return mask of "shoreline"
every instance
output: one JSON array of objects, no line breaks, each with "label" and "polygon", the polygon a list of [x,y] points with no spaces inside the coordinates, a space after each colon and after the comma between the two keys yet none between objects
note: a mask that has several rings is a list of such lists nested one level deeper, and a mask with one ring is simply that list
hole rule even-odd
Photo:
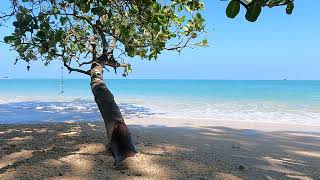
[{"label": "shoreline", "polygon": [[103,122],[77,122],[5,125],[0,125],[0,179],[28,178],[43,179],[164,179],[288,179],[292,178],[301,179],[316,179],[320,177],[320,127],[314,127],[294,125],[262,123],[245,123],[230,121],[219,122],[213,121],[205,123],[188,119],[176,121],[173,119],[155,118],[151,116],[147,118],[131,118],[125,119],[128,125],[139,153],[137,158],[140,163],[137,171],[116,171],[113,166],[113,159],[110,153],[106,150],[107,144],[105,129]]},{"label": "shoreline", "polygon": [[[267,121],[263,122],[258,122],[255,120],[247,120],[249,121],[241,120],[218,120],[199,118],[170,117],[161,117],[151,116],[149,117],[125,117],[125,121],[127,125],[138,125],[147,127],[148,126],[155,126],[178,127],[192,127],[199,128],[207,126],[219,126],[237,129],[247,129],[263,131],[269,132],[278,131],[292,131],[311,132],[320,133],[320,125],[303,124],[299,123],[283,122],[271,122]],[[100,120],[88,121],[84,120],[80,121],[74,120],[68,121],[52,121],[54,122],[46,121],[37,122],[23,123],[0,123],[0,127],[3,126],[13,126],[20,125],[24,126],[39,125],[54,125],[64,123],[101,123],[104,121]]]},{"label": "shoreline", "polygon": [[[128,97],[118,98],[118,104],[125,118],[138,118],[173,119],[173,121],[190,121],[209,122],[213,120],[214,122],[236,122],[254,124],[258,123],[277,124],[287,124],[291,126],[301,125],[304,126],[320,126],[320,114],[318,106],[307,106],[302,106],[302,108],[294,107],[286,107],[282,109],[275,109],[280,104],[275,104],[274,108],[272,104],[266,105],[267,109],[273,107],[272,111],[268,112],[263,109],[254,109],[260,104],[257,102],[253,102],[251,107],[247,107],[246,103],[233,106],[231,102],[225,104],[221,102],[217,102],[217,104],[202,104],[199,102],[187,102],[175,100],[170,101],[166,99],[158,100],[159,99],[146,100],[142,100],[138,98],[134,99]],[[55,97],[48,98],[42,97],[38,99],[32,97],[28,100],[18,97],[8,100],[0,99],[0,124],[6,124],[5,119],[12,120],[13,123],[37,123],[37,121],[47,121],[49,118],[51,121],[62,122],[65,120],[99,120],[100,116],[96,104],[92,98],[68,98],[60,96],[59,98]],[[242,109],[248,108],[248,112]],[[51,116],[54,112],[57,116]],[[246,106],[241,108],[241,105]]]},{"label": "shoreline", "polygon": [[[291,131],[314,132],[320,132],[320,124],[318,125],[305,124],[295,123],[273,122],[258,122],[254,120],[250,121],[238,120],[218,120],[208,119],[186,118],[178,118],[174,117],[170,118],[166,117],[167,118],[157,117],[145,117],[141,119],[137,118],[128,119],[126,122],[129,125],[143,125],[147,126],[154,125],[159,125],[159,126],[163,125],[169,127],[196,127],[200,128],[206,126],[220,126],[238,129],[248,129],[264,131],[268,132],[277,131]],[[177,119],[179,121],[171,121]]]}]

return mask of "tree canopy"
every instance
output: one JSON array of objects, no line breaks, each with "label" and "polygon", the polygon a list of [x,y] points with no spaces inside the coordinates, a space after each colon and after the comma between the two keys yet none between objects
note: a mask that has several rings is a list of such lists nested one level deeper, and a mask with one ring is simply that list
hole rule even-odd
[{"label": "tree canopy", "polygon": [[[89,70],[84,69],[83,65],[90,64],[95,60],[103,58],[107,59],[106,64],[114,68],[124,67],[124,77],[132,70],[130,64],[125,63],[125,58],[138,56],[144,59],[155,59],[164,51],[180,51],[186,47],[201,46],[207,46],[208,42],[206,38],[205,21],[201,13],[205,5],[199,0],[167,0],[163,1],[151,0],[11,0],[11,11],[0,15],[2,23],[12,18],[14,29],[11,35],[5,37],[4,41],[12,46],[18,53],[17,61],[22,60],[28,62],[42,60],[47,66],[53,60],[60,59],[70,72],[74,71],[90,75]],[[253,22],[258,18],[262,7],[271,7],[283,5],[287,6],[287,13],[291,14],[294,6],[292,0],[231,0],[226,9],[226,16],[233,18],[239,13],[241,4],[247,10],[244,18]]]}]

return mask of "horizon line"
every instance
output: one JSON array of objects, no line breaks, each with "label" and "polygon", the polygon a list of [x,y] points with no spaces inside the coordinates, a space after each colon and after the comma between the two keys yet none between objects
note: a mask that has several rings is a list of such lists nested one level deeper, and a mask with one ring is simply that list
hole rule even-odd
[{"label": "horizon line", "polygon": [[[196,80],[203,81],[201,80],[223,81],[320,81],[320,79],[193,79],[183,78],[179,79],[163,78],[111,78],[109,79],[104,79],[107,80]],[[61,78],[50,78],[52,77],[44,78],[13,78],[7,77],[9,78],[0,78],[0,80],[47,80],[45,79],[52,80],[61,80]],[[91,78],[64,78],[64,80],[88,80]]]}]

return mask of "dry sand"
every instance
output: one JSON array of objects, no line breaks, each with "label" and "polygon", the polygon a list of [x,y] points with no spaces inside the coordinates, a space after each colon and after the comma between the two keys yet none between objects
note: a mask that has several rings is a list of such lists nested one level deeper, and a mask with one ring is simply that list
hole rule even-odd
[{"label": "dry sand", "polygon": [[73,122],[65,123],[26,125],[0,125],[0,179],[131,179],[272,179],[320,179],[320,126],[295,125],[264,123],[223,121],[180,119],[159,119],[151,118],[145,118],[127,119],[131,131],[139,153],[136,158],[140,169],[119,171],[114,169],[112,156],[106,149],[106,137],[103,122],[87,123],[77,123]]}]

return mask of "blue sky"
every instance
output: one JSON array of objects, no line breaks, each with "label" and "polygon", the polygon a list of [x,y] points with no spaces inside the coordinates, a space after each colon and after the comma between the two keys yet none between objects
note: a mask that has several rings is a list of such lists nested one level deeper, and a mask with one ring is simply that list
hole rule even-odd
[{"label": "blue sky", "polygon": [[[226,1],[214,0],[205,0],[206,9],[203,14],[207,20],[207,28],[209,39],[210,47],[206,48],[187,49],[180,55],[176,53],[165,53],[160,56],[157,61],[152,61],[136,59],[127,60],[133,65],[133,71],[128,78],[137,79],[246,79],[259,79],[263,80],[272,79],[295,79],[300,80],[305,79],[316,80],[320,80],[320,28],[318,7],[320,7],[320,0],[314,0],[309,1],[301,0],[296,0],[295,9],[293,15],[289,16],[285,14],[285,7],[273,8],[265,8],[262,13],[257,22],[253,23],[247,22],[244,17],[244,10],[234,19],[230,19],[225,16]],[[0,44],[0,77],[5,76],[16,78],[61,78],[60,63],[54,63],[45,68],[41,62],[32,64],[31,71],[27,72],[25,63],[21,62],[14,66],[15,53],[9,50],[8,46],[4,44]],[[10,34],[9,28],[1,28],[0,38]],[[116,75],[106,72],[105,78],[122,78],[120,73]],[[74,73],[66,76],[68,78],[85,78],[87,77]],[[8,7],[1,5],[0,11]]]}]

